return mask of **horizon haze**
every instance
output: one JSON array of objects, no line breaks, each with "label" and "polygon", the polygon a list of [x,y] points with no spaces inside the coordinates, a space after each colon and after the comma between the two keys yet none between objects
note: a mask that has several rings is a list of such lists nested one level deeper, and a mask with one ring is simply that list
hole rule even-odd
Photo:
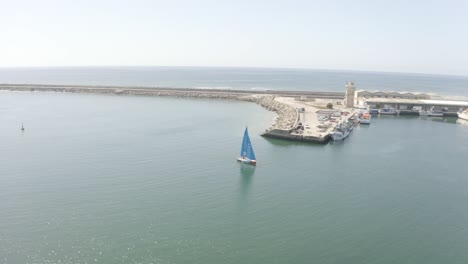
[{"label": "horizon haze", "polygon": [[205,1],[134,1],[130,3],[123,1],[61,1],[49,0],[38,2],[27,0],[19,2],[5,2],[2,6],[3,11],[0,21],[4,41],[0,42],[0,67],[136,66],[229,67],[283,68],[434,74],[468,76],[467,58],[468,31],[464,25],[468,24],[464,11],[468,8],[468,3],[463,1],[413,1],[409,3],[402,1],[390,2],[358,1]]}]

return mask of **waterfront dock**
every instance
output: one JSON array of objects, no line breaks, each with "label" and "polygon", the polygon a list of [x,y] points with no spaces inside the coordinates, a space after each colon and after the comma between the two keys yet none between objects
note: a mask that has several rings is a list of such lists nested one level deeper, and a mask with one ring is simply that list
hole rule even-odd
[{"label": "waterfront dock", "polygon": [[[309,142],[323,144],[327,143],[330,139],[330,133],[335,129],[338,124],[346,122],[352,117],[354,116],[354,110],[344,107],[340,101],[329,99],[313,99],[311,98],[305,99],[286,97],[276,97],[275,100],[290,106],[296,110],[296,121],[293,126],[288,129],[269,129],[261,136],[282,139],[305,142]],[[327,104],[331,104],[333,108],[327,108]],[[332,118],[329,116],[335,116]]]}]

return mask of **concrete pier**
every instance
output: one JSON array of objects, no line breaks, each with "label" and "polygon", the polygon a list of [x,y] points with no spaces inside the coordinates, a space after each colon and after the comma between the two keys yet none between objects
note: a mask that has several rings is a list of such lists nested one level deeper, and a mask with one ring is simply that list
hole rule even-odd
[{"label": "concrete pier", "polygon": [[[296,141],[317,143],[322,144],[327,143],[330,139],[329,135],[339,123],[348,121],[347,120],[354,115],[354,110],[344,107],[341,101],[330,99],[315,99],[303,100],[295,98],[285,97],[276,97],[275,100],[290,106],[297,110],[297,120],[292,127],[285,129],[269,129],[261,136]],[[333,110],[326,107],[328,104],[332,104]],[[331,119],[327,118],[333,114],[336,115]]]}]

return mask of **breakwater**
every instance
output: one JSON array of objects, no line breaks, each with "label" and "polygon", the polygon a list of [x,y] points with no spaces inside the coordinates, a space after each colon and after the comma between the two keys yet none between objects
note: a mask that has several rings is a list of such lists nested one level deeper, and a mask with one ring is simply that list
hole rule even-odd
[{"label": "breakwater", "polygon": [[287,96],[300,96],[316,98],[339,99],[344,99],[346,93],[340,92],[327,92],[305,91],[264,90],[252,90],[230,89],[210,89],[188,88],[157,87],[143,86],[110,86],[76,85],[23,84],[0,84],[0,90],[25,91],[40,91],[63,92],[104,93],[138,95],[172,95],[183,96],[184,93],[191,97],[205,97],[211,94],[215,95],[221,93],[252,95],[264,95]]},{"label": "breakwater", "polygon": [[344,93],[328,92],[290,91],[283,91],[269,90],[265,91],[247,90],[215,89],[170,88],[152,87],[137,87],[115,86],[94,86],[60,85],[28,84],[0,84],[0,91],[48,92],[86,93],[97,94],[133,95],[140,96],[161,96],[182,97],[199,98],[220,99],[237,100],[257,103],[268,110],[275,112],[278,116],[275,124],[269,129],[290,129],[296,122],[298,118],[298,114],[295,108],[289,105],[279,102],[275,100],[275,96],[295,97],[299,96],[303,97],[320,98],[343,99]]}]

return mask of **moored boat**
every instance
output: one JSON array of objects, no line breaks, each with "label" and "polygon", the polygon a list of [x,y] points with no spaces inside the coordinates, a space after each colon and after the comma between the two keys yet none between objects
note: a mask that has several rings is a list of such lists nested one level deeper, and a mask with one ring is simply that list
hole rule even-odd
[{"label": "moored boat", "polygon": [[360,115],[359,119],[359,123],[362,124],[370,124],[371,122],[371,115],[368,113],[364,113]]},{"label": "moored boat", "polygon": [[424,110],[419,110],[419,115],[422,116],[428,116],[429,114],[429,112]]},{"label": "moored boat", "polygon": [[241,150],[240,155],[241,156],[236,159],[240,162],[249,164],[256,165],[256,158],[253,149],[248,132],[248,128],[246,127],[244,134]]},{"label": "moored boat", "polygon": [[432,109],[425,111],[427,110],[419,110],[419,115],[421,116],[438,117],[442,117],[444,116],[444,112],[439,110],[435,110],[434,108],[430,108]]},{"label": "moored boat", "polygon": [[330,133],[330,135],[334,141],[344,140],[348,136],[350,132],[349,130],[344,130],[346,131],[334,131]]},{"label": "moored boat", "polygon": [[344,140],[344,139],[348,137],[353,128],[353,126],[351,122],[347,122],[345,123],[341,123],[336,127],[334,131],[330,132],[330,134],[329,134],[334,141]]},{"label": "moored boat", "polygon": [[466,109],[466,110],[458,112],[458,114],[457,112],[458,118],[465,120],[467,120],[468,122],[468,109]]},{"label": "moored boat", "polygon": [[444,112],[440,111],[429,111],[428,114],[429,117],[442,117],[444,116]]},{"label": "moored boat", "polygon": [[396,115],[397,113],[397,111],[393,108],[386,108],[379,110],[379,114],[382,115]]}]

